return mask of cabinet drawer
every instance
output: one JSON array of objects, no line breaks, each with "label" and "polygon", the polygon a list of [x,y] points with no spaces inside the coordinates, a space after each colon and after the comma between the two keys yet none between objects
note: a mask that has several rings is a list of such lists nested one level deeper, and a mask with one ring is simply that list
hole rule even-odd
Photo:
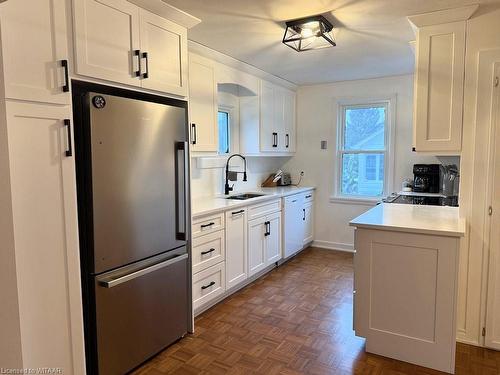
[{"label": "cabinet drawer", "polygon": [[200,236],[218,231],[224,228],[224,213],[213,214],[215,215],[206,216],[194,219],[192,225],[192,237],[195,238]]},{"label": "cabinet drawer", "polygon": [[224,293],[225,287],[225,276],[224,271],[225,263],[221,262],[198,273],[193,276],[193,285],[192,289],[193,301],[193,308],[196,309]]},{"label": "cabinet drawer", "polygon": [[278,198],[278,200],[270,202],[267,202],[249,207],[248,212],[248,220],[250,220],[266,215],[276,212],[281,210],[281,202]]},{"label": "cabinet drawer", "polygon": [[193,273],[199,272],[224,260],[225,259],[224,242],[224,230],[201,236],[193,240],[192,257]]},{"label": "cabinet drawer", "polygon": [[310,191],[303,193],[303,199],[304,203],[310,202],[314,201],[314,193],[313,191]]}]

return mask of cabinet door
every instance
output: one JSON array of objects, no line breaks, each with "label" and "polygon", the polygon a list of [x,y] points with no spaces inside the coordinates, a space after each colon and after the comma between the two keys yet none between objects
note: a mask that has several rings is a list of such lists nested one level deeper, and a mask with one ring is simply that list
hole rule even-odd
[{"label": "cabinet door", "polygon": [[295,254],[302,249],[303,245],[304,235],[303,212],[302,207],[303,206],[300,194],[290,196],[285,198],[284,223],[284,259]]},{"label": "cabinet door", "polygon": [[414,132],[414,146],[416,151],[458,153],[461,149],[463,96],[464,82],[465,38],[466,23],[463,21],[424,27],[418,30],[417,42],[416,65],[415,93]]},{"label": "cabinet door", "polygon": [[268,234],[266,237],[266,266],[272,264],[276,262],[282,258],[281,233],[281,212],[277,212],[277,213],[267,216],[266,219],[268,227]]},{"label": "cabinet door", "polygon": [[274,99],[274,86],[267,82],[261,80],[260,101],[260,150],[264,152],[273,152],[277,151],[278,143],[278,132],[274,125],[274,108],[275,104]]},{"label": "cabinet door", "polygon": [[140,49],[139,29],[139,8],[125,0],[74,0],[74,22],[76,65],[76,73],[78,74],[125,84],[140,86],[141,82],[138,75],[139,67],[139,56],[134,54]]},{"label": "cabinet door", "polygon": [[227,290],[247,279],[247,238],[246,234],[247,228],[247,216],[246,209],[236,209],[236,210],[225,212],[226,230],[226,247],[227,251],[226,260],[226,290]]},{"label": "cabinet door", "polygon": [[[72,348],[83,336],[70,331],[71,325],[79,327],[81,304],[73,321],[69,316],[73,311],[69,299],[75,297],[73,302],[81,300],[74,288],[71,292],[67,289],[75,286],[71,281],[76,281],[76,290],[79,291],[78,241],[76,211],[76,189],[73,157],[65,155],[68,148],[68,129],[63,120],[71,115],[69,107],[8,102],[6,106],[13,221],[18,285],[18,293],[23,349],[23,365],[30,368],[44,367],[48,364],[56,364],[70,373],[81,373],[81,369],[72,369]],[[50,336],[50,345],[46,344]],[[68,268],[72,263],[71,272]]]},{"label": "cabinet door", "polygon": [[217,85],[213,63],[209,60],[195,55],[190,55],[189,70],[189,79],[190,119],[192,151],[212,152],[216,152],[218,148],[218,128],[216,120],[217,116]]},{"label": "cabinet door", "polygon": [[313,203],[312,202],[304,204],[302,211],[303,209],[303,218],[302,216],[303,230],[304,235],[303,238],[303,245],[306,245],[313,241]]},{"label": "cabinet door", "polygon": [[187,29],[150,12],[140,9],[140,35],[142,59],[142,87],[150,89],[182,96],[186,96],[187,92]]},{"label": "cabinet door", "polygon": [[266,235],[265,237],[266,230],[266,217],[260,217],[262,218],[255,219],[248,222],[248,275],[251,276],[265,268],[266,264]]},{"label": "cabinet door", "polygon": [[273,125],[273,132],[277,133],[276,148],[275,146],[274,151],[282,152],[286,152],[285,137],[284,115],[285,109],[285,90],[281,88],[274,86],[274,102]]},{"label": "cabinet door", "polygon": [[284,100],[284,128],[283,151],[292,153],[296,151],[296,112],[295,114],[296,106],[296,95],[293,91],[286,90]]},{"label": "cabinet door", "polygon": [[62,60],[68,60],[67,45],[66,12],[66,0],[17,0],[3,3],[0,10],[1,23],[3,72],[6,98],[58,104],[69,104],[71,99],[68,91],[64,92],[62,87],[69,83],[65,79],[65,71],[61,64]]}]

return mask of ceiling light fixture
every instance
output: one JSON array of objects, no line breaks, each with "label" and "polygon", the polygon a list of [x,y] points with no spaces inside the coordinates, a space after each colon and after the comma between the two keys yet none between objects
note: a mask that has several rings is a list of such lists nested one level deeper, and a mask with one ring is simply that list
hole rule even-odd
[{"label": "ceiling light fixture", "polygon": [[333,36],[333,25],[323,16],[317,15],[289,21],[286,22],[286,28],[282,43],[299,52],[314,49],[319,49],[327,47],[336,46],[336,43]]}]

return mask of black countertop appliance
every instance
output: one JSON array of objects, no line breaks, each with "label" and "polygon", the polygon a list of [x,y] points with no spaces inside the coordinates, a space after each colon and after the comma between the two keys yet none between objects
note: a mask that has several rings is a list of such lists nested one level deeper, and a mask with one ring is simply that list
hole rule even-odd
[{"label": "black countertop appliance", "polygon": [[440,189],[440,164],[415,164],[413,167],[414,181],[413,190],[414,192],[435,193],[439,193]]}]

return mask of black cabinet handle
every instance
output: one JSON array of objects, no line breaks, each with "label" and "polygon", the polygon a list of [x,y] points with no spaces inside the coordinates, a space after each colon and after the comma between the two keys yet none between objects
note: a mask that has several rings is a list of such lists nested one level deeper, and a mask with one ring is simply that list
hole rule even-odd
[{"label": "black cabinet handle", "polygon": [[73,153],[72,152],[72,142],[71,127],[71,123],[69,119],[64,119],[64,124],[67,129],[67,149],[65,152],[65,154],[67,157],[71,157]]},{"label": "black cabinet handle", "polygon": [[138,63],[138,70],[134,72],[136,77],[140,77],[141,75],[141,61],[140,50],[134,50],[134,56],[137,57]]},{"label": "black cabinet handle", "polygon": [[215,281],[211,281],[209,284],[202,286],[201,287],[202,290],[206,289],[214,285],[215,285]]},{"label": "black cabinet handle", "polygon": [[307,199],[312,197],[312,195],[306,195],[305,198]]},{"label": "black cabinet handle", "polygon": [[215,250],[216,249],[212,248],[206,251],[201,252],[201,255],[204,255],[214,252]]},{"label": "black cabinet handle", "polygon": [[187,239],[187,222],[185,210],[188,198],[186,188],[188,185],[189,176],[188,169],[189,162],[188,157],[188,147],[187,142],[175,142],[175,147],[176,151],[174,156],[175,162],[175,186],[176,208],[176,239],[184,241]]},{"label": "black cabinet handle", "polygon": [[62,87],[62,91],[65,92],[69,92],[70,88],[69,87],[69,77],[68,64],[68,60],[61,60],[61,66],[62,66],[64,70],[64,74],[65,82],[63,86]]},{"label": "black cabinet handle", "polygon": [[246,210],[241,210],[233,212],[232,211],[232,215],[236,215],[242,213],[246,212],[244,211]]},{"label": "black cabinet handle", "polygon": [[412,152],[416,152],[416,148],[414,147],[412,147]]},{"label": "black cabinet handle", "polygon": [[272,133],[273,137],[273,143],[272,147],[277,147],[278,145],[278,133],[274,132]]},{"label": "black cabinet handle", "polygon": [[303,221],[307,220],[306,219],[306,211],[307,210],[303,209]]},{"label": "black cabinet handle", "polygon": [[270,231],[270,222],[268,221],[267,220],[264,224],[266,229],[264,230],[266,230],[264,234],[264,236],[269,236],[271,234]]},{"label": "black cabinet handle", "polygon": [[216,224],[213,222],[210,223],[201,225],[201,227],[202,229],[208,227],[210,227]]},{"label": "black cabinet handle", "polygon": [[286,143],[285,147],[288,148],[289,148],[289,134],[286,134]]},{"label": "black cabinet handle", "polygon": [[191,125],[191,129],[192,135],[191,133],[192,144],[195,145],[197,141],[196,125],[197,124],[193,123]]},{"label": "black cabinet handle", "polygon": [[145,60],[146,64],[146,69],[142,76],[145,79],[149,78],[149,61],[148,52],[144,52],[143,51],[142,56]]}]

